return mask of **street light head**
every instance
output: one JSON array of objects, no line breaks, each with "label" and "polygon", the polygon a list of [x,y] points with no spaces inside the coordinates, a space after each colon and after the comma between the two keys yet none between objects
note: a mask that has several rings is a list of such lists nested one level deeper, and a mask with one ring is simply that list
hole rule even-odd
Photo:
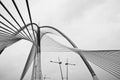
[{"label": "street light head", "polygon": [[68,63],[65,63],[65,65],[68,65]]},{"label": "street light head", "polygon": [[52,62],[54,61],[49,61]]},{"label": "street light head", "polygon": [[62,62],[59,62],[59,64],[62,64]]}]

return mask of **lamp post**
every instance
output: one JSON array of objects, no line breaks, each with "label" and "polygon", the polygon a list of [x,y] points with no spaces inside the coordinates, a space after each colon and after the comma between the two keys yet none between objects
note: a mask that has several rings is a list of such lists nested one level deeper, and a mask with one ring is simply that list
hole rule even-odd
[{"label": "lamp post", "polygon": [[68,80],[68,67],[69,65],[74,66],[75,66],[75,64],[69,63],[67,58],[65,65],[66,65],[66,80]]},{"label": "lamp post", "polygon": [[61,75],[61,79],[63,80],[64,78],[63,79],[62,67],[61,66],[62,62],[61,62],[59,57],[58,56],[58,61],[50,61],[50,62],[59,64],[60,71]]}]

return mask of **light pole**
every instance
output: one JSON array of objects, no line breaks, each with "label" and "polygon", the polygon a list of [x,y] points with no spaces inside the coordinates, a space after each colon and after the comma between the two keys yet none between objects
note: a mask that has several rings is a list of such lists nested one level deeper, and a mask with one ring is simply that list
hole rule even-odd
[{"label": "light pole", "polygon": [[59,57],[58,56],[58,61],[50,61],[50,62],[59,64],[60,71],[61,75],[61,79],[63,80],[64,78],[63,79],[62,67],[61,66],[62,62],[61,62]]},{"label": "light pole", "polygon": [[66,80],[68,80],[68,66],[70,65],[75,66],[75,64],[69,63],[67,58],[65,65],[66,65]]}]

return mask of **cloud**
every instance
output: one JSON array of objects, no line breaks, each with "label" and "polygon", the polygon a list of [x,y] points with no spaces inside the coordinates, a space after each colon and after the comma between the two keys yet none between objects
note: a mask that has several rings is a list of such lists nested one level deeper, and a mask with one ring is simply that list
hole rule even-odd
[{"label": "cloud", "polygon": [[[71,22],[71,20],[75,19],[80,16],[83,16],[85,11],[97,6],[101,4],[102,3],[104,2],[101,0],[73,0],[75,1],[71,0],[50,0],[52,1],[46,0],[41,0],[40,3],[41,4],[36,5],[33,10],[34,14],[37,14],[37,17],[35,18],[39,18],[40,21],[53,22],[54,25],[57,21],[58,24],[62,22],[62,23],[65,22]],[[35,8],[40,8],[36,10]]]},{"label": "cloud", "polygon": [[52,1],[46,0],[41,0],[37,5],[33,7],[32,11],[35,16],[33,16],[36,21],[40,22],[40,25],[48,25],[53,26],[61,30],[62,31],[80,46],[81,48],[86,49],[102,49],[104,48],[111,49],[120,47],[120,45],[118,44],[120,37],[119,38],[120,22],[119,24],[120,20],[120,1],[118,0],[79,0],[50,0]]}]

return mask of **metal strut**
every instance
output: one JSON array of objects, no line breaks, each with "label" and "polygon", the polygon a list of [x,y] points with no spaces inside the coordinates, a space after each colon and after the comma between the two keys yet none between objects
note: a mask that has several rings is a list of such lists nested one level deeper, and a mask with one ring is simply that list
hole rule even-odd
[{"label": "metal strut", "polygon": [[41,43],[40,32],[40,28],[38,26],[37,33],[37,52],[34,59],[33,69],[32,73],[33,71],[31,80],[43,80],[42,72],[41,67]]}]

